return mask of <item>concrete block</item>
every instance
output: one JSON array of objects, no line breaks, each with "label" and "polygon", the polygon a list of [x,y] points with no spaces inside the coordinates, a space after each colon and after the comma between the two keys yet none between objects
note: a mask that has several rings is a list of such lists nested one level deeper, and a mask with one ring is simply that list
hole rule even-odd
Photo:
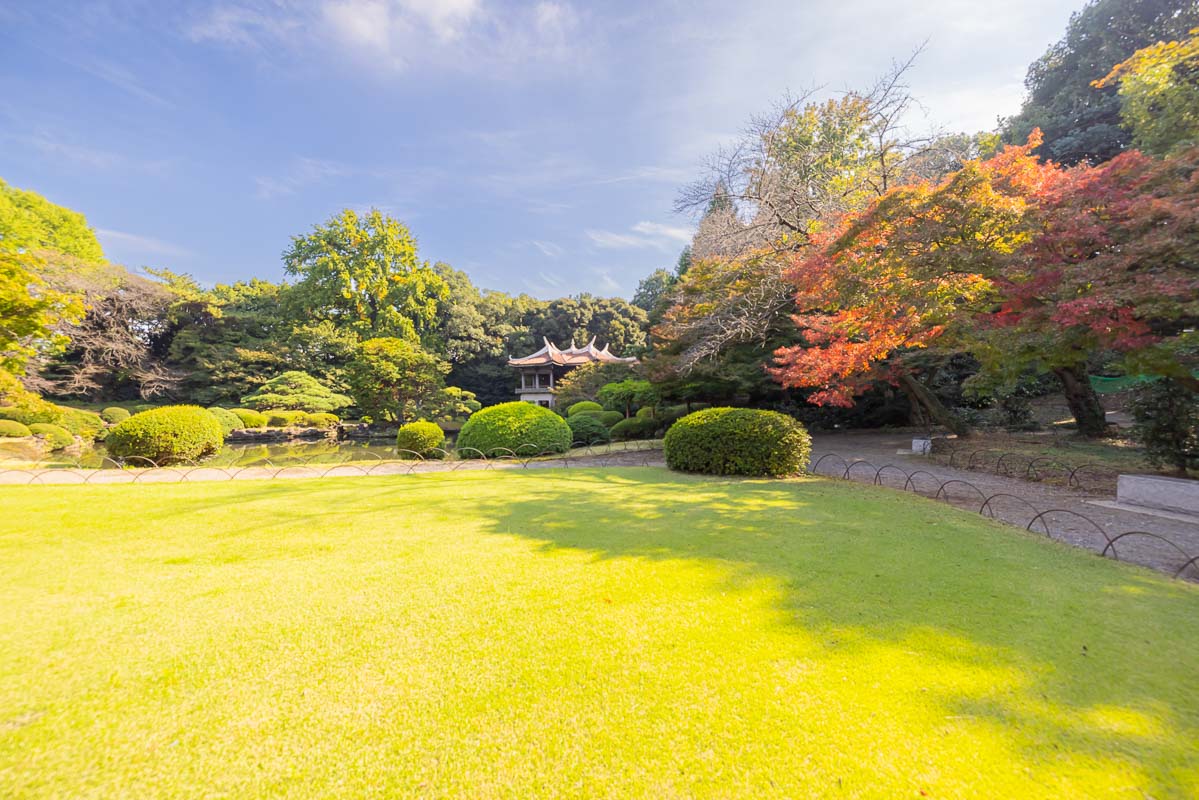
[{"label": "concrete block", "polygon": [[1199,480],[1143,475],[1119,475],[1117,485],[1117,503],[1145,507],[1180,514],[1199,516]]}]

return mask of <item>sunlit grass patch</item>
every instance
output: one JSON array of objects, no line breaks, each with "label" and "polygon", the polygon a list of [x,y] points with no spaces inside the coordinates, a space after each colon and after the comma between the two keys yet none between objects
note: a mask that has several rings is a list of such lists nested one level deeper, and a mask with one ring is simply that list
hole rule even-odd
[{"label": "sunlit grass patch", "polygon": [[20,797],[378,796],[567,797],[989,796],[994,797],[1193,796],[1199,789],[1199,687],[1199,590],[909,495],[820,479],[782,482],[689,478],[649,468],[589,470],[573,468],[299,481],[4,489],[0,535],[0,795]]}]

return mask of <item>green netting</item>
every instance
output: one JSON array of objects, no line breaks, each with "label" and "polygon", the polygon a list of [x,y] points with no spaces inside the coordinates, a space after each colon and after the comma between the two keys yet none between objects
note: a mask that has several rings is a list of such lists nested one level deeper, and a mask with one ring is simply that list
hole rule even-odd
[{"label": "green netting", "polygon": [[[1142,383],[1149,382],[1155,379],[1151,376],[1139,375],[1111,377],[1090,375],[1089,379],[1094,390],[1100,394],[1114,393],[1130,389]],[[1195,371],[1195,376],[1199,378],[1199,371]]]}]

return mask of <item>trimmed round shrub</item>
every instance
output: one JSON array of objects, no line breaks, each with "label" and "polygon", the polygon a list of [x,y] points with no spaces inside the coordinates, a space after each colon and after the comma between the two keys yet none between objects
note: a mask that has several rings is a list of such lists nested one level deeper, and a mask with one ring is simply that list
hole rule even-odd
[{"label": "trimmed round shrub", "polygon": [[666,463],[670,468],[681,471],[720,475],[738,475],[779,477],[799,474],[806,470],[810,460],[811,440],[806,428],[793,418],[778,412],[761,410],[732,408],[711,408],[688,414],[680,419],[667,431],[664,442]]},{"label": "trimmed round shrub", "polygon": [[514,401],[485,408],[474,413],[462,427],[457,440],[457,447],[463,458],[478,457],[478,450],[487,456],[501,455],[511,451],[521,455],[529,455],[546,452],[561,453],[569,449],[572,439],[571,430],[564,419],[547,408],[521,401]]},{"label": "trimmed round shrub", "polygon": [[646,406],[639,409],[635,414],[636,417],[642,419],[652,419],[656,417],[654,406]]},{"label": "trimmed round shrub", "polygon": [[589,400],[583,400],[570,405],[567,411],[567,417],[572,417],[581,412],[587,411],[602,412],[604,409],[600,404]]},{"label": "trimmed round shrub", "polygon": [[178,405],[161,407],[138,413],[118,424],[109,433],[106,444],[110,453],[116,457],[148,459],[160,465],[200,459],[216,453],[224,443],[224,430],[214,413],[197,406]]},{"label": "trimmed round shrub", "polygon": [[75,444],[75,438],[71,433],[61,426],[49,423],[35,423],[29,426],[30,433],[45,439],[51,444],[51,450],[60,450]]},{"label": "trimmed round shrub", "polygon": [[308,415],[305,411],[293,410],[277,409],[263,412],[267,418],[267,427],[294,427],[306,425]]},{"label": "trimmed round shrub", "polygon": [[613,441],[623,441],[652,439],[659,427],[659,420],[633,417],[623,419],[611,427],[610,432]]},{"label": "trimmed round shrub", "polygon": [[320,412],[321,413],[309,413],[304,416],[303,423],[311,427],[323,429],[329,429],[337,426],[340,422],[340,418],[336,414]]},{"label": "trimmed round shrub", "polygon": [[578,414],[567,418],[567,423],[572,432],[573,444],[589,445],[606,443],[611,440],[608,428],[595,416],[591,414]]},{"label": "trimmed round shrub", "polygon": [[105,423],[99,414],[85,410],[63,406],[57,406],[61,415],[58,420],[47,420],[65,429],[71,434],[80,436],[86,440],[91,441],[95,439],[99,432],[105,429]]},{"label": "trimmed round shrub", "polygon": [[[444,456],[440,449],[444,447],[445,435],[443,431],[436,423],[425,421],[416,421],[404,425],[399,428],[396,441],[397,451],[411,451],[425,458],[440,458]],[[408,454],[401,452],[401,456]]]},{"label": "trimmed round shrub", "polygon": [[620,422],[625,419],[624,415],[618,411],[602,411],[597,417],[604,426],[609,429]]},{"label": "trimmed round shrub", "polygon": [[116,424],[132,416],[129,411],[121,407],[109,407],[104,409],[99,413],[102,420],[110,424]]},{"label": "trimmed round shrub", "polygon": [[253,429],[266,427],[268,422],[268,417],[264,414],[250,409],[236,408],[229,411],[239,418],[243,429]]},{"label": "trimmed round shrub", "polygon": [[227,436],[234,431],[242,428],[242,424],[239,418],[229,410],[218,407],[212,407],[207,410],[216,417],[222,427],[224,436]]},{"label": "trimmed round shrub", "polygon": [[29,427],[17,421],[4,419],[6,420],[0,420],[0,438],[10,438],[27,437],[33,435]]}]

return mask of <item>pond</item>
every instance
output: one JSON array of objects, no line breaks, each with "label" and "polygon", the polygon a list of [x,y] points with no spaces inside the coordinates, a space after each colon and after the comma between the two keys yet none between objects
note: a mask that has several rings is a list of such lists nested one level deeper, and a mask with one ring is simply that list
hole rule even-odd
[{"label": "pond", "polygon": [[[227,445],[211,459],[204,460],[205,465],[228,466],[284,465],[302,463],[338,463],[350,461],[371,461],[398,458],[394,440],[386,438],[371,440],[344,440],[294,441],[290,443],[251,443]],[[6,441],[0,438],[0,462],[39,462],[43,466],[72,466],[86,468],[106,468],[118,466],[108,458],[102,442],[79,452],[72,451],[42,454],[37,447],[27,440]]]}]

